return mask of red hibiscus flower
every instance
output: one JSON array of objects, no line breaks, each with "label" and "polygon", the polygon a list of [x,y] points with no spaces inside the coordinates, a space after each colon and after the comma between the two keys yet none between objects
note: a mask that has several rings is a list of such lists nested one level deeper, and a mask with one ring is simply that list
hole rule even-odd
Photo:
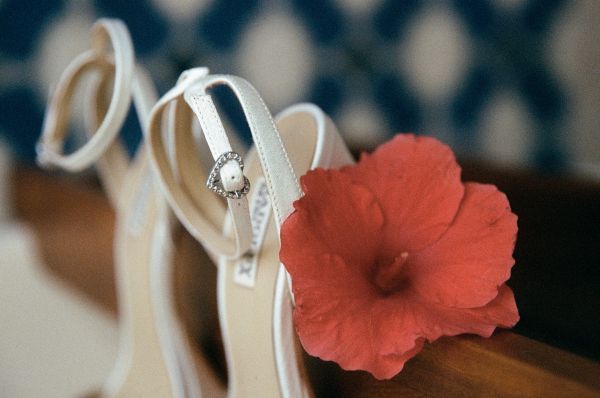
[{"label": "red hibiscus flower", "polygon": [[468,333],[489,337],[496,327],[513,327],[519,318],[513,294],[506,284],[514,262],[512,255],[517,233],[516,217],[511,211],[507,199],[495,186],[460,182],[460,169],[451,150],[434,138],[399,135],[369,155],[363,155],[357,164],[337,170],[314,169],[300,179],[305,195],[294,204],[295,210],[282,225],[280,258],[291,276],[295,299],[294,322],[303,346],[310,355],[337,362],[345,370],[367,370],[380,380],[390,378],[402,370],[404,363],[420,351],[425,341],[432,342],[440,337]]}]

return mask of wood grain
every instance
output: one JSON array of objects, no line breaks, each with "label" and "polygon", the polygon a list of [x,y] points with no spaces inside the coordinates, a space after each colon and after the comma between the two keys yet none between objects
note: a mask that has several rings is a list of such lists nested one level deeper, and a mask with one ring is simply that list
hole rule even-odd
[{"label": "wood grain", "polygon": [[496,333],[491,339],[468,336],[445,338],[425,347],[424,351],[407,363],[404,370],[390,381],[377,381],[364,372],[341,372],[339,378],[340,397],[391,397],[395,396],[410,397],[600,397],[600,366],[590,361],[513,333],[504,331]]}]

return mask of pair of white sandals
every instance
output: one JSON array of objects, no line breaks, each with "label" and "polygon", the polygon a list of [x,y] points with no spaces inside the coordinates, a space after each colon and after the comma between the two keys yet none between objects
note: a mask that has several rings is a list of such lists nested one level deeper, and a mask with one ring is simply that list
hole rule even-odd
[{"label": "pair of white sandals", "polygon": [[[102,182],[117,213],[117,228],[115,242],[120,322],[120,348],[117,363],[103,390],[105,396],[182,397],[255,397],[305,397],[311,395],[311,389],[303,370],[301,354],[292,325],[292,300],[289,277],[279,262],[279,227],[293,209],[292,203],[302,194],[297,177],[314,167],[338,167],[352,162],[352,158],[330,119],[314,104],[293,105],[273,119],[257,91],[244,79],[228,75],[211,75],[206,68],[194,68],[183,73],[175,86],[159,99],[146,72],[135,64],[131,39],[123,22],[102,18],[92,28],[92,48],[75,59],[63,74],[48,107],[38,150],[40,164],[76,172],[97,163]],[[190,342],[174,310],[172,279],[173,243],[171,237],[174,219],[172,213],[202,245],[217,265],[219,316],[228,368],[228,387],[223,387],[205,359],[193,355]],[[227,85],[237,97],[251,131],[254,145],[244,159],[233,150],[209,90],[218,85]],[[65,156],[62,151],[72,98],[80,78],[93,71],[97,78],[90,94],[86,99],[89,141],[79,149]],[[117,139],[132,100],[144,131],[144,142],[131,162]],[[193,126],[194,115],[198,121],[215,162],[213,169],[207,172],[202,165]]]}]

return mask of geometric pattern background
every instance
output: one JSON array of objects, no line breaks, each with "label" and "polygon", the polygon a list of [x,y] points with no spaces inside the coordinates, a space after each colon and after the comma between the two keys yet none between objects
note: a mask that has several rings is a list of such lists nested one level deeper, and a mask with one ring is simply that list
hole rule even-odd
[{"label": "geometric pattern background", "polygon": [[[89,29],[96,17],[109,16],[122,18],[130,28],[139,62],[147,66],[162,93],[172,85],[181,70],[193,66],[207,65],[213,72],[238,74],[252,81],[275,113],[298,101],[314,101],[333,117],[350,146],[370,148],[398,131],[437,136],[460,154],[485,158],[501,164],[532,167],[546,171],[600,171],[600,2],[553,0],[472,0],[468,1],[386,0],[219,0],[182,1],[160,0],[0,0],[0,135],[23,160],[34,160],[34,143],[39,135],[47,93],[71,58],[88,46]],[[244,132],[226,91],[218,94],[234,125]],[[129,122],[124,135],[132,147],[139,138],[139,126]],[[83,124],[79,115],[73,129],[80,130]]]}]

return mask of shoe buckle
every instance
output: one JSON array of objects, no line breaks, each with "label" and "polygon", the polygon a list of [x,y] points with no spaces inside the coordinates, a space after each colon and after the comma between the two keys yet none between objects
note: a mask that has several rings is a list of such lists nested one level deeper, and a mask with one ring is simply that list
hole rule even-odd
[{"label": "shoe buckle", "polygon": [[209,175],[206,185],[208,188],[219,195],[229,199],[241,199],[250,191],[250,183],[247,177],[243,176],[244,180],[244,184],[242,188],[238,190],[228,191],[225,189],[221,180],[220,173],[223,166],[228,162],[233,160],[233,161],[237,162],[243,172],[244,166],[242,158],[237,152],[229,151],[231,152],[226,152],[219,156]]}]

